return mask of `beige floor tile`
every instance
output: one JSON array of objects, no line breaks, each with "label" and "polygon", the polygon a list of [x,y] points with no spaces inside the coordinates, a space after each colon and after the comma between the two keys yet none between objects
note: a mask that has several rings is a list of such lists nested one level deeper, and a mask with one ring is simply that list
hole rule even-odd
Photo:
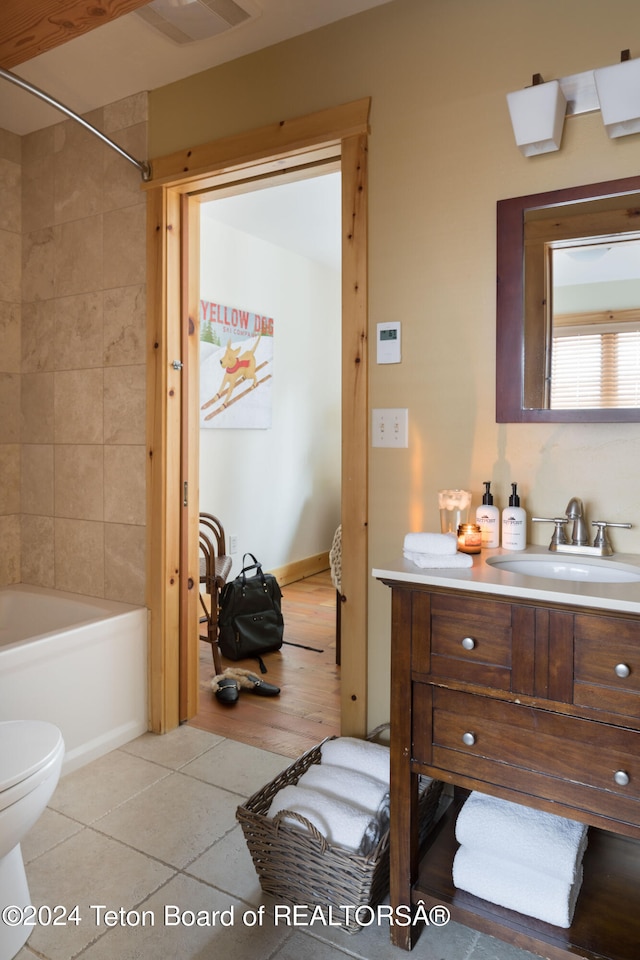
[{"label": "beige floor tile", "polygon": [[219,889],[248,903],[254,904],[260,901],[262,894],[260,884],[241,828],[238,826],[192,863],[185,870],[190,874]]},{"label": "beige floor tile", "polygon": [[252,746],[225,739],[213,749],[182,768],[182,772],[222,787],[235,793],[246,799],[268,783],[291,763],[290,759]]},{"label": "beige floor tile", "polygon": [[82,825],[64,816],[48,807],[43,814],[21,843],[24,861],[26,864],[76,833],[82,829]]},{"label": "beige floor tile", "polygon": [[[173,880],[143,903],[138,909],[152,911],[156,925],[133,928],[114,928],[82,954],[82,960],[163,960],[201,960],[205,958],[232,957],[241,960],[267,960],[289,931],[271,926],[250,926],[245,919],[248,907],[193,879],[178,874]],[[233,921],[231,925],[189,925],[185,923],[168,925],[164,922],[166,907],[176,907],[180,912],[179,916],[189,918],[183,911],[191,911],[203,920],[210,918],[215,911],[224,911],[222,916],[225,921]],[[169,911],[170,918],[177,915]],[[220,913],[215,919],[219,921]]]},{"label": "beige floor tile", "polygon": [[50,803],[51,808],[69,817],[86,824],[92,823],[162,778],[169,775],[167,770],[141,758],[116,750],[98,759],[61,779]]},{"label": "beige floor tile", "polygon": [[65,926],[37,926],[29,940],[30,948],[50,960],[68,960],[94,939],[103,930],[96,927],[92,905],[105,905],[113,909],[132,908],[156,890],[173,875],[171,869],[89,828],[85,828],[27,866],[27,876],[33,904],[54,906],[60,904],[71,910],[77,903],[80,923],[69,923]]},{"label": "beige floor tile", "polygon": [[222,742],[223,738],[189,726],[183,725],[165,735],[159,735],[148,733],[131,741],[120,749],[124,751],[176,770],[180,768],[213,747]]},{"label": "beige floor tile", "polygon": [[187,865],[233,828],[238,798],[233,794],[175,771],[97,822],[98,829],[141,851],[179,868]]}]

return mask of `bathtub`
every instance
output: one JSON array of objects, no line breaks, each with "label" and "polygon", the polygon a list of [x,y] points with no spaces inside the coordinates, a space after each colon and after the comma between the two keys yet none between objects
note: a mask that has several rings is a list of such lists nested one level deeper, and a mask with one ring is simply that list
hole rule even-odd
[{"label": "bathtub", "polygon": [[147,731],[147,608],[24,585],[0,588],[0,719],[43,719],[56,724],[62,731],[66,748],[63,772],[68,773]]}]

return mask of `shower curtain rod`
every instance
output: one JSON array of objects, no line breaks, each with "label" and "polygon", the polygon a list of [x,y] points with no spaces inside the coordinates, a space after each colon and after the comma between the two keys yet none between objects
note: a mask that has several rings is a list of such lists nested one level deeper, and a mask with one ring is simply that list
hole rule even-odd
[{"label": "shower curtain rod", "polygon": [[100,139],[132,164],[137,167],[141,174],[143,181],[148,182],[151,177],[151,168],[147,162],[137,160],[99,130],[67,107],[46,93],[15,74],[0,67],[0,77],[1,77],[33,94],[80,124]]}]

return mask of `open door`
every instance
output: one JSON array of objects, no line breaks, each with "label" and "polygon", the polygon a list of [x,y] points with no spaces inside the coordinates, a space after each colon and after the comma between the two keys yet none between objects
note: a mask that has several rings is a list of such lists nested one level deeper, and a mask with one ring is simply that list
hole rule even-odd
[{"label": "open door", "polygon": [[149,288],[148,301],[148,601],[151,613],[150,646],[151,729],[162,733],[195,714],[197,707],[198,629],[197,618],[198,564],[198,444],[189,433],[198,429],[197,418],[188,418],[189,403],[196,409],[199,287],[197,247],[199,232],[198,197],[209,190],[255,178],[304,176],[316,164],[339,163],[342,176],[342,487],[341,506],[343,561],[342,635],[349,638],[342,646],[342,729],[345,734],[364,734],[367,722],[367,600],[368,596],[367,503],[368,407],[367,384],[367,143],[369,99],[188,150],[153,162],[148,205]]}]

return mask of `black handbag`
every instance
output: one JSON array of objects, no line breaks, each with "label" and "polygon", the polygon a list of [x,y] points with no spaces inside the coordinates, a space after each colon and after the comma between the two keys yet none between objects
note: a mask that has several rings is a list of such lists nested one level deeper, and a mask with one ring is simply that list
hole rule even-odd
[{"label": "black handbag", "polygon": [[[262,567],[253,554],[244,554],[242,571],[235,579],[227,583],[221,593],[218,623],[219,627],[218,643],[223,656],[233,661],[255,657],[259,659],[262,672],[267,672],[260,657],[266,653],[280,649],[283,642],[284,622],[281,610],[281,591],[275,576],[263,573]],[[248,577],[247,572],[256,569],[256,574]],[[247,556],[253,560],[252,564],[246,565]]]}]

